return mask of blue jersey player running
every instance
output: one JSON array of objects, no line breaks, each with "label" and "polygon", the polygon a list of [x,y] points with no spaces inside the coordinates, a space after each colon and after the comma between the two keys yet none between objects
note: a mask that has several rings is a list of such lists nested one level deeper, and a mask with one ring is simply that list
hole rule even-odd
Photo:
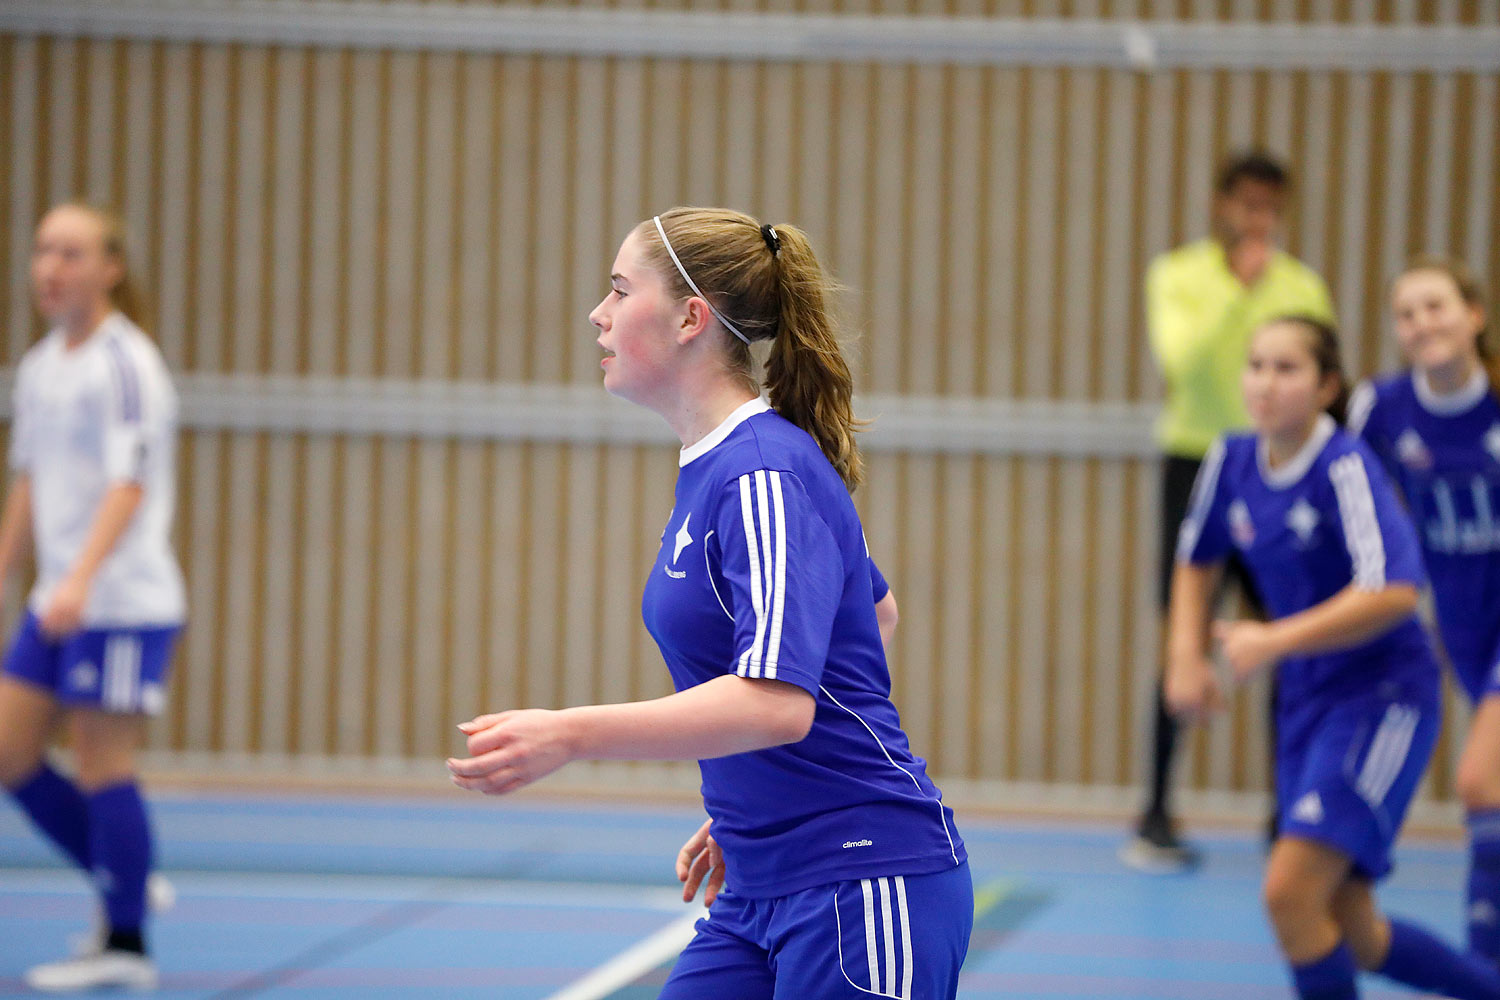
[{"label": "blue jersey player running", "polygon": [[[860,480],[860,458],[853,441],[852,384],[826,303],[830,286],[803,232],[722,209],[676,208],[637,226],[625,239],[612,268],[610,292],[589,317],[598,330],[606,390],[661,414],[682,441],[675,498],[644,593],[643,614],[678,692],[650,702],[488,714],[463,725],[470,757],[448,761],[459,786],[498,795],[523,786],[578,758],[699,759],[707,820],[677,859],[686,899],[707,879],[711,919],[701,921],[660,995],[671,1000],[708,997],[758,998],[953,997],[970,936],[973,901],[965,847],[922,759],[912,752],[893,705],[872,587],[871,564],[850,491]],[[752,346],[764,343],[765,401],[753,375]]]},{"label": "blue jersey player running", "polygon": [[[1389,872],[1392,844],[1436,742],[1440,719],[1438,666],[1414,612],[1424,574],[1415,531],[1371,452],[1324,411],[1339,411],[1345,391],[1334,330],[1314,319],[1288,318],[1265,325],[1253,337],[1242,385],[1255,433],[1221,438],[1204,461],[1180,535],[1170,614],[1168,696],[1175,710],[1192,716],[1215,707],[1222,697],[1208,657],[1208,637],[1214,635],[1237,678],[1279,663],[1276,755],[1279,828],[1268,862],[1263,895],[1281,950],[1290,964],[1297,995],[1305,1000],[1356,998],[1359,967],[1448,998],[1500,998],[1500,972],[1478,956],[1462,955],[1418,927],[1380,914],[1372,885]],[[1244,559],[1265,601],[1270,620],[1210,623],[1210,596],[1222,565],[1233,550]]]},{"label": "blue jersey player running", "polygon": [[1457,788],[1466,808],[1472,850],[1467,910],[1470,948],[1500,964],[1500,401],[1500,384],[1484,341],[1486,320],[1482,290],[1473,275],[1459,262],[1430,258],[1415,260],[1394,281],[1391,288],[1395,330],[1410,370],[1361,385],[1351,397],[1350,427],[1369,443],[1404,493],[1417,527],[1431,581],[1440,634],[1455,676],[1476,707],[1457,773]]}]

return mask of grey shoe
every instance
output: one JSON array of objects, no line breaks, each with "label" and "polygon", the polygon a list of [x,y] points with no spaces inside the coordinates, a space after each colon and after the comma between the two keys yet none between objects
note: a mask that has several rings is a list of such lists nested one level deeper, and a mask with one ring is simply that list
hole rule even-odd
[{"label": "grey shoe", "polygon": [[34,967],[25,973],[24,980],[32,989],[47,993],[74,993],[109,987],[138,991],[154,990],[159,982],[156,967],[148,957],[134,952],[115,950],[104,950],[92,954]]},{"label": "grey shoe", "polygon": [[1163,814],[1150,813],[1141,819],[1134,837],[1121,846],[1117,854],[1122,862],[1138,870],[1153,874],[1172,874],[1193,870],[1202,860],[1198,851],[1178,838],[1173,829],[1171,821]]}]

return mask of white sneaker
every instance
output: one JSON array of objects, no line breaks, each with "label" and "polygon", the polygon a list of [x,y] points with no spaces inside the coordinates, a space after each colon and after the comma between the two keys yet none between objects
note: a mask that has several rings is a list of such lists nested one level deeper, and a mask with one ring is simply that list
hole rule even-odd
[{"label": "white sneaker", "polygon": [[159,982],[156,967],[150,959],[137,953],[117,950],[107,950],[92,954],[34,967],[25,973],[24,980],[34,990],[49,993],[70,993],[110,987],[139,991],[154,990]]},{"label": "white sneaker", "polygon": [[[104,950],[108,931],[107,920],[101,908],[96,914],[94,925],[89,931],[72,935],[68,939],[70,955],[81,957],[97,954]],[[177,897],[177,892],[172,882],[163,873],[153,872],[148,877],[146,888],[146,903],[148,913],[156,914],[165,913],[174,907]]]}]

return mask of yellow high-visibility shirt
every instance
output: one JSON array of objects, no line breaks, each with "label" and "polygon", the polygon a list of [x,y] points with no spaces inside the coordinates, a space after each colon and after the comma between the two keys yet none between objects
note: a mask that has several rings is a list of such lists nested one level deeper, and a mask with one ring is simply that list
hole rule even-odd
[{"label": "yellow high-visibility shirt", "polygon": [[1148,269],[1145,286],[1148,329],[1152,350],[1166,383],[1166,401],[1156,429],[1158,441],[1166,454],[1201,459],[1215,439],[1226,431],[1245,428],[1249,422],[1242,395],[1241,379],[1252,333],[1263,323],[1282,315],[1305,314],[1332,324],[1335,315],[1328,287],[1317,273],[1284,251],[1276,251],[1259,281],[1247,289],[1230,270],[1222,243],[1208,237],[1155,257]]}]

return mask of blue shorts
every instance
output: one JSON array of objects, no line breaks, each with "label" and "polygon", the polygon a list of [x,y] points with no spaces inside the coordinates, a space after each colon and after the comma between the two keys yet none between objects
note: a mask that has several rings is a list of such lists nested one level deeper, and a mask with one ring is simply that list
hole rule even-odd
[{"label": "blue shorts", "polygon": [[46,689],[66,706],[98,708],[108,712],[158,714],[165,704],[164,686],[179,626],[139,628],[84,629],[57,641],[42,633],[36,616],[28,609],[10,643],[3,662],[3,673]]},{"label": "blue shorts", "polygon": [[850,880],[819,886],[786,896],[766,899],[747,899],[722,891],[673,969],[658,1000],[829,1000],[875,996],[919,1000],[951,1000],[955,995],[973,924],[973,889],[968,864],[934,874]]},{"label": "blue shorts", "polygon": [[1385,697],[1374,694],[1332,705],[1312,726],[1301,727],[1301,734],[1279,734],[1277,758],[1277,789],[1279,833],[1321,842],[1350,857],[1356,873],[1372,880],[1384,877],[1391,869],[1390,852],[1438,738],[1442,710],[1435,698]]},{"label": "blue shorts", "polygon": [[1489,637],[1492,641],[1488,643],[1481,643],[1470,648],[1457,648],[1457,642],[1446,647],[1455,677],[1475,706],[1486,697],[1500,692],[1500,631],[1497,635]]}]

